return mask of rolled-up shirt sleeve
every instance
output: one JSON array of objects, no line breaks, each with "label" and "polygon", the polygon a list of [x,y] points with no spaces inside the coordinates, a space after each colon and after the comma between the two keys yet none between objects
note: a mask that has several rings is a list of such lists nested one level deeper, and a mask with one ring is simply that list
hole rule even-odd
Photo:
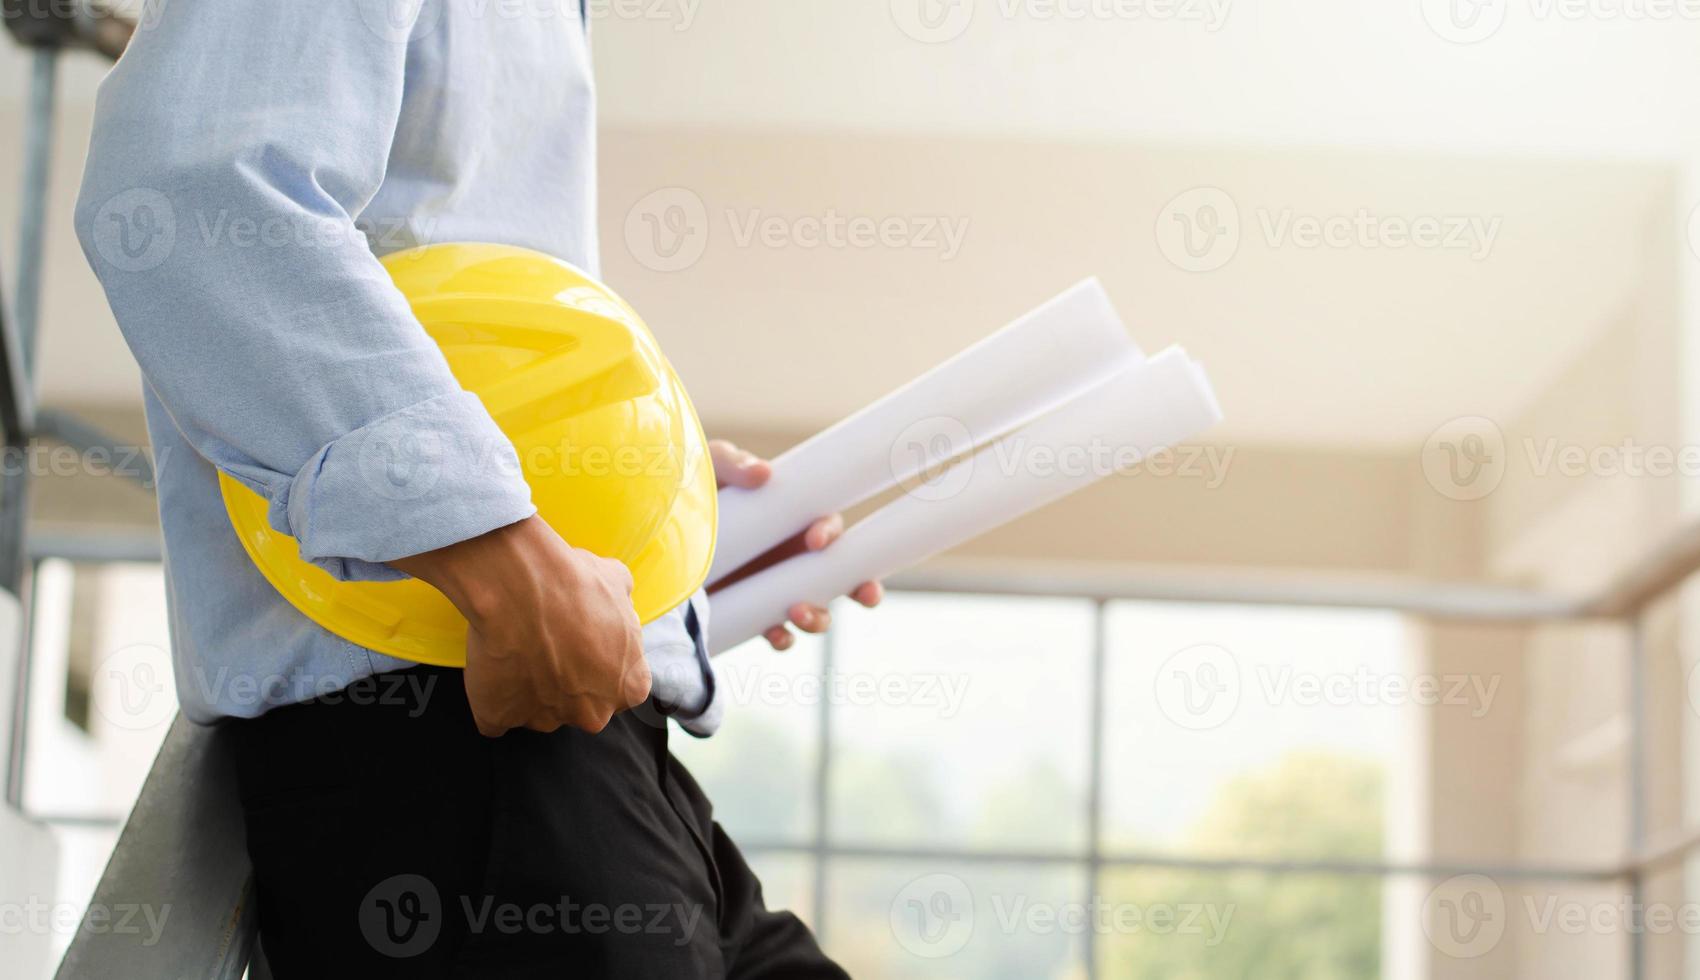
[{"label": "rolled-up shirt sleeve", "polygon": [[356,219],[382,182],[403,94],[409,35],[430,26],[394,21],[390,0],[176,0],[152,6],[126,53],[100,87],[93,136],[75,217],[78,235],[147,383],[191,446],[212,464],[269,500],[271,524],[298,539],[303,557],[344,578],[397,578],[384,562],[458,542],[525,518],[535,511],[511,446],[477,398],[462,389],[381,265]]}]

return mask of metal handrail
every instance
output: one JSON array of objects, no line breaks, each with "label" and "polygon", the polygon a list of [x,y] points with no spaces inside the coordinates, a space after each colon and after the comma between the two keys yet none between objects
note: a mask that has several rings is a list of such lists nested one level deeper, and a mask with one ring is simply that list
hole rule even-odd
[{"label": "metal handrail", "polygon": [[[179,716],[172,724],[57,974],[56,980],[125,977],[240,980],[254,951],[256,936],[251,868],[246,851],[241,807],[234,792],[235,770],[226,730],[197,725]],[[120,914],[162,925],[157,931],[112,928]]]}]

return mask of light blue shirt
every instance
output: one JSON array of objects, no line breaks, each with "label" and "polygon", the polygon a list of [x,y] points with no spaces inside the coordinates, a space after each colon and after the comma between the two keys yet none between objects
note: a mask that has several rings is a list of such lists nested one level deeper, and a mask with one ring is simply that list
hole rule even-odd
[{"label": "light blue shirt", "polygon": [[[490,464],[487,447],[508,445],[477,398],[461,389],[376,258],[389,251],[432,242],[485,241],[529,247],[596,271],[594,99],[586,26],[577,2],[519,4],[402,0],[154,0],[124,56],[103,82],[76,217],[78,235],[141,368],[157,470],[178,698],[191,719],[245,716],[340,689],[358,678],[413,665],[354,646],[307,620],[270,587],[240,547],[219,497],[217,471],[228,473],[269,500],[271,524],[298,539],[303,557],[343,579],[398,579],[386,562],[470,538],[534,514],[527,486],[512,467]],[[645,629],[656,694],[702,735],[715,729],[722,709],[700,644],[708,613],[699,593],[693,637],[682,606]],[[443,451],[437,482],[422,493],[379,494],[361,472],[361,446],[396,440],[403,433]]]}]

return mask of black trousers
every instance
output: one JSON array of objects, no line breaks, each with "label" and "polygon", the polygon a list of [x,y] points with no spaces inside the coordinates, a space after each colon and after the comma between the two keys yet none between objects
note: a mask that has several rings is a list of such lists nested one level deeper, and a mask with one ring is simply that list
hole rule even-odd
[{"label": "black trousers", "polygon": [[601,734],[512,732],[496,740],[481,737],[474,726],[459,670],[422,667],[364,680],[333,696],[274,710],[255,720],[232,721],[248,847],[256,872],[261,945],[277,978],[360,977],[738,978],[742,980],[846,978],[794,915],[765,909],[758,880],[711,814],[705,794],[667,750],[667,728],[649,706],[617,716]]}]

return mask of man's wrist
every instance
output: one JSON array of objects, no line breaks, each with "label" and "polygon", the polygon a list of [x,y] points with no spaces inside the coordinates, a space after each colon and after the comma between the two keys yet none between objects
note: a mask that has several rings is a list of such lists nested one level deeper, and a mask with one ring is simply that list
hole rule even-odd
[{"label": "man's wrist", "polygon": [[539,533],[554,533],[540,517],[535,515],[449,546],[390,562],[398,570],[428,583],[441,592],[471,621],[477,622],[499,615],[500,600],[497,571],[525,560],[525,551],[535,546],[526,539]]}]

